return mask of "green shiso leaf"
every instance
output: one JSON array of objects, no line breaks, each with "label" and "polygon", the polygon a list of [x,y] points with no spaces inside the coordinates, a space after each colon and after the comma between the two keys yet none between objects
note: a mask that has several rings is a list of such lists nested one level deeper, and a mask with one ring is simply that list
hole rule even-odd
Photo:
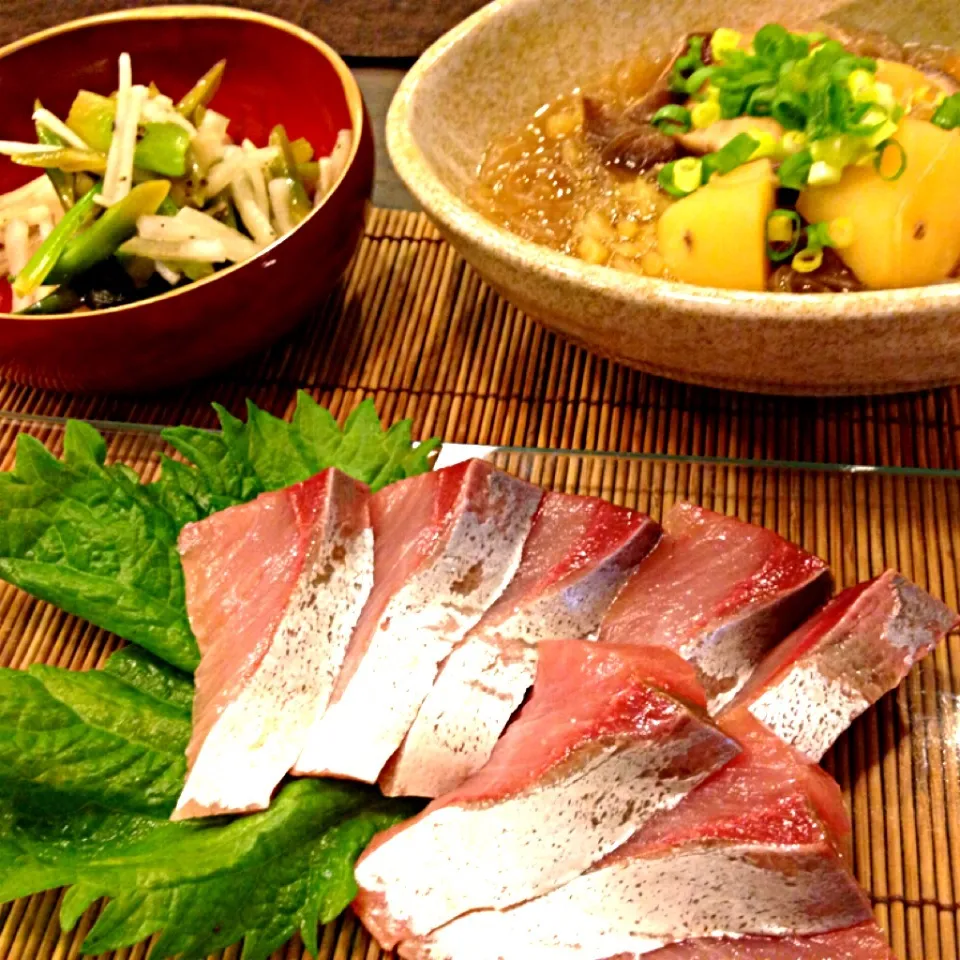
[{"label": "green shiso leaf", "polygon": [[220,432],[178,426],[164,431],[163,437],[188,463],[164,459],[161,479],[145,485],[127,466],[106,464],[106,443],[97,431],[83,422],[70,421],[66,427],[64,457],[60,460],[28,434],[18,438],[15,470],[0,475],[0,577],[37,597],[131,641],[182,670],[193,671],[200,657],[186,615],[183,578],[177,548],[178,531],[187,523],[304,479],[333,466],[377,489],[391,482],[427,471],[438,440],[413,445],[409,420],[384,430],[370,399],[358,405],[341,429],[330,413],[301,391],[291,423],[249,405],[246,424],[218,406]]}]

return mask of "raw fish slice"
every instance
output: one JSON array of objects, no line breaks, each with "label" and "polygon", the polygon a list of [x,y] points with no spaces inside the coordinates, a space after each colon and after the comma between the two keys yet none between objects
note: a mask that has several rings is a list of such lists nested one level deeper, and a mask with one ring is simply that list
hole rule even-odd
[{"label": "raw fish slice", "polygon": [[183,528],[179,543],[185,578],[188,614],[203,655],[196,676],[193,735],[187,751],[190,771],[173,819],[266,809],[274,788],[300,755],[311,723],[326,708],[350,638],[373,583],[373,541],[366,488],[336,470],[328,470],[302,483],[267,495]]},{"label": "raw fish slice", "polygon": [[382,774],[380,784],[384,794],[434,797],[453,789],[484,765],[512,714],[520,706],[534,678],[535,653],[518,647],[518,641],[528,644],[559,637],[594,637],[602,617],[627,578],[659,538],[659,526],[644,515],[595,498],[547,492],[541,501],[516,574],[502,595],[443,666],[436,682],[403,744]]},{"label": "raw fish slice", "polygon": [[493,605],[474,630],[474,635],[522,640],[532,644],[550,638],[594,638],[603,617],[622,586],[659,539],[660,527],[644,514],[596,498],[549,492],[545,493],[526,544],[520,568],[499,600]]},{"label": "raw fish slice", "polygon": [[840,929],[870,920],[870,906],[845,865],[841,852],[847,845],[850,828],[838,786],[820,769],[783,743],[745,710],[725,720],[723,731],[737,737],[744,750],[674,807],[651,818],[633,838],[582,875],[550,893],[504,910],[481,910],[462,916],[424,938],[406,940],[398,949],[402,957],[435,960],[536,960],[577,955],[592,958],[641,956],[674,941],[690,938],[751,935],[800,936]]},{"label": "raw fish slice", "polygon": [[384,795],[435,797],[455,789],[487,762],[500,736],[535,680],[537,657],[536,648],[520,641],[496,638],[470,637],[448,657],[401,748],[386,766],[379,782]]},{"label": "raw fish slice", "polygon": [[[648,960],[896,960],[877,922],[871,920],[847,929],[809,937],[753,937],[736,940],[702,939],[675,944],[647,955]],[[631,960],[632,954],[617,956],[609,960]]]},{"label": "raw fish slice", "polygon": [[700,716],[686,701],[704,700],[691,668],[670,651],[569,641],[546,641],[540,645],[537,676],[531,698],[497,745],[488,764],[454,792],[435,801],[416,819],[378,835],[355,869],[360,892],[354,907],[377,939],[388,949],[404,938],[426,934],[467,911],[491,907],[502,908],[546,892],[575,877],[628,838],[657,811],[674,806],[694,787],[737,755],[737,744]]},{"label": "raw fish slice", "polygon": [[767,656],[730,708],[746,707],[780,737],[817,762],[849,724],[884,694],[898,685],[915,663],[931,651],[944,634],[958,624],[956,613],[894,571],[887,571],[875,580],[847,589],[785,640]]},{"label": "raw fish slice", "polygon": [[664,521],[664,537],[622,591],[601,626],[601,641],[667,646],[695,665],[706,689],[710,712],[715,713],[735,696],[771,645],[785,636],[829,596],[833,585],[825,563],[766,529],[681,502],[672,509]]},{"label": "raw fish slice", "polygon": [[343,668],[328,709],[310,731],[294,773],[345,777],[373,783],[402,741],[435,680],[442,661],[498,597],[515,572],[542,493],[539,489],[477,460],[470,461],[390,485],[372,497],[370,506],[375,538],[375,586],[352,638]]}]

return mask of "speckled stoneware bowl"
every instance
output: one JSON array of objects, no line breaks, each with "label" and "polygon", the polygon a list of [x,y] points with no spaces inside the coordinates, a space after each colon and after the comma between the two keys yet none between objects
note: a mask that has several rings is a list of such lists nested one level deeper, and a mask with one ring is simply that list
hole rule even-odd
[{"label": "speckled stoneware bowl", "polygon": [[837,295],[792,295],[725,291],[649,279],[581,262],[512,235],[475,212],[462,198],[491,137],[521,126],[539,105],[600,72],[604,66],[638,53],[666,54],[682,34],[722,24],[747,29],[775,19],[795,27],[799,8],[808,24],[817,18],[882,31],[900,41],[943,39],[956,20],[942,0],[876,0],[843,7],[818,0],[802,5],[787,0],[729,3],[712,0],[496,0],[446,35],[423,56],[402,84],[389,113],[387,135],[389,151],[400,176],[453,245],[495,289],[545,325],[599,352],[644,370],[695,383],[781,394],[849,394],[888,393],[960,382],[960,282],[916,289]]}]

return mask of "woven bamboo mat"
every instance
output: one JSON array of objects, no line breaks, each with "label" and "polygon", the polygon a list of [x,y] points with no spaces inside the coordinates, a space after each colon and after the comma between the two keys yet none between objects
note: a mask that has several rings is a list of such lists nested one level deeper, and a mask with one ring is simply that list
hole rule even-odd
[{"label": "woven bamboo mat", "polygon": [[[374,210],[358,255],[340,290],[287,342],[217,379],[163,396],[137,400],[71,397],[0,384],[0,408],[34,414],[155,423],[213,423],[208,401],[218,400],[239,413],[246,396],[280,415],[289,409],[297,388],[305,388],[343,417],[362,396],[373,396],[384,420],[413,416],[417,435],[439,434],[448,441],[728,457],[960,468],[960,394],[955,389],[891,399],[796,400],[753,397],[673,384],[596,358],[548,334],[494,295],[418,215]],[[825,762],[844,790],[855,824],[855,867],[902,960],[958,960],[960,939],[960,640],[953,636],[844,737]],[[955,607],[960,606],[960,480],[628,460],[623,458],[511,454],[505,465],[548,487],[601,495],[659,516],[676,499],[689,499],[772,527],[831,561],[841,587],[894,565]],[[7,586],[0,586],[0,666],[20,667],[42,661],[82,669],[100,664],[118,641]],[[71,935],[61,935],[56,919],[61,895],[53,892],[0,908],[0,960],[62,960],[75,956],[97,913],[91,910]],[[350,915],[324,931],[322,960],[376,960],[381,954]],[[111,453],[149,476],[155,469],[155,437],[120,433],[111,436]],[[9,468],[16,427],[0,420],[0,468]],[[57,449],[60,427],[35,424],[28,429]],[[296,940],[275,959],[303,956]],[[147,956],[142,947],[114,955],[135,960]]]},{"label": "woven bamboo mat", "polygon": [[384,418],[411,416],[420,435],[435,433],[450,441],[606,450],[659,450],[692,454],[715,453],[764,458],[944,465],[960,468],[960,391],[951,390],[887,399],[799,400],[755,397],[675,384],[600,359],[548,333],[490,291],[438,235],[421,214],[374,209],[355,260],[343,284],[289,340],[257,358],[205,383],[147,399],[79,398],[0,383],[0,409],[126,421],[212,423],[211,399],[239,412],[247,396],[280,415],[289,408],[297,388],[305,388],[338,411],[350,408],[360,396],[373,395]]}]

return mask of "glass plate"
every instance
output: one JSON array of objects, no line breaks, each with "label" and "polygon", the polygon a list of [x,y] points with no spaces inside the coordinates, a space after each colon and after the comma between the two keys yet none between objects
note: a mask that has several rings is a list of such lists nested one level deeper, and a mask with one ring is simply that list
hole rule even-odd
[{"label": "glass plate", "polygon": [[[598,496],[646,512],[658,520],[677,500],[685,500],[771,528],[830,562],[839,589],[894,567],[955,608],[960,605],[957,559],[960,555],[960,471],[686,457],[649,454],[614,454],[450,444],[439,452],[439,466],[477,455],[545,488]],[[900,957],[955,958],[960,916],[960,646],[953,635],[911,673],[902,686],[859,719],[824,761],[842,787],[855,822],[855,873],[868,891]],[[163,443],[158,426],[94,422],[106,436],[110,459],[126,462],[148,480],[159,473],[161,452],[172,453]],[[28,432],[60,454],[64,428],[63,419],[0,414],[0,455],[3,470],[11,467],[17,433]],[[11,645],[30,653],[15,661],[19,666],[44,656],[48,647],[21,634],[42,628],[44,619],[21,614],[0,633],[0,654]],[[73,619],[63,617],[64,632]],[[96,662],[92,653],[83,662]]]}]

